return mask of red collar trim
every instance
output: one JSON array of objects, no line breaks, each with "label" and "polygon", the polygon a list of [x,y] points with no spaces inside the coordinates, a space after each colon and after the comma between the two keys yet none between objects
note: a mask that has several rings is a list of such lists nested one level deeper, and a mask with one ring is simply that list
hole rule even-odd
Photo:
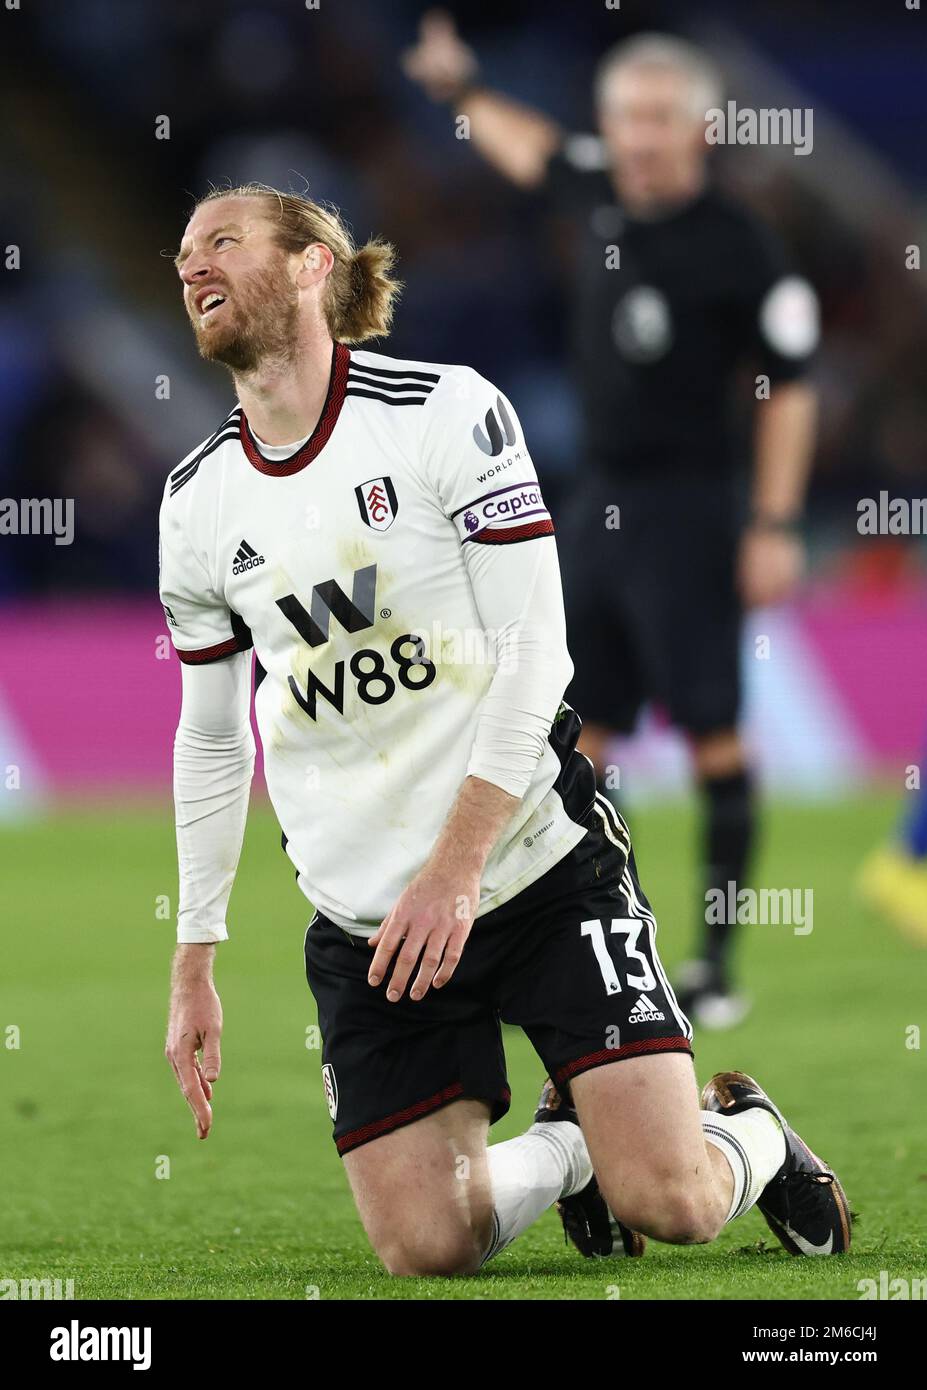
[{"label": "red collar trim", "polygon": [[290,476],[300,471],[313,461],[326,445],[338,420],[344,402],[347,385],[350,350],[342,343],[334,343],[331,372],[327,396],[318,422],[312,434],[303,446],[287,459],[276,462],[265,459],[260,452],[243,410],[240,422],[240,441],[245,453],[253,467],[266,476]]}]

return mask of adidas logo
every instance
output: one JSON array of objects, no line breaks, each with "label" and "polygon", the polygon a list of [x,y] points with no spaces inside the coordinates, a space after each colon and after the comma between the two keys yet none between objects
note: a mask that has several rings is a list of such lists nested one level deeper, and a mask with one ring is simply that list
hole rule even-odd
[{"label": "adidas logo", "polygon": [[629,1017],[629,1023],[638,1023],[654,1021],[665,1021],[665,1014],[656,1008],[652,1001],[645,995],[641,995],[631,1010]]},{"label": "adidas logo", "polygon": [[238,575],[265,563],[264,555],[258,555],[246,541],[242,540],[234,559],[232,571],[233,575]]}]

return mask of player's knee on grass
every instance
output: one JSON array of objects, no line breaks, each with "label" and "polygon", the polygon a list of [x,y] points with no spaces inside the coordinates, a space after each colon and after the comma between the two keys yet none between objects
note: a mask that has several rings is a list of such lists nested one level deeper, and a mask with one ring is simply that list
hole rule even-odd
[{"label": "player's knee on grass", "polygon": [[632,1187],[622,1184],[610,1192],[608,1182],[599,1177],[599,1184],[610,1210],[627,1226],[668,1244],[694,1244],[707,1243],[715,1239],[724,1224],[725,1213],[712,1192],[703,1186],[676,1179],[661,1180],[653,1177],[643,1184]]},{"label": "player's knee on grass", "polygon": [[475,1273],[489,1247],[492,1234],[492,1199],[486,1160],[486,1142],[490,1109],[484,1101],[465,1098],[349,1152],[343,1159],[357,1208],[372,1248],[389,1274],[410,1277],[449,1277]]},{"label": "player's knee on grass", "polygon": [[392,1230],[373,1242],[378,1256],[388,1273],[398,1277],[451,1277],[473,1274],[478,1270],[489,1239],[481,1243],[478,1233],[464,1226],[455,1225],[454,1227],[409,1231]]}]

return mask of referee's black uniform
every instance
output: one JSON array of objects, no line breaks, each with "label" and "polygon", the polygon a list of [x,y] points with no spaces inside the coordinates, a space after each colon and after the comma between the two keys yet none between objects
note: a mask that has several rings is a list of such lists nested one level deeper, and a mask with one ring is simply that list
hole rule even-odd
[{"label": "referee's black uniform", "polygon": [[[682,730],[698,737],[735,727],[740,707],[739,651],[741,607],[736,585],[737,544],[744,519],[745,471],[731,409],[737,388],[753,392],[757,373],[767,375],[771,386],[801,378],[808,364],[807,342],[793,353],[787,335],[767,321],[768,295],[789,273],[782,250],[766,228],[742,207],[711,189],[661,220],[636,221],[622,210],[607,172],[570,158],[570,142],[550,161],[546,190],[557,212],[567,214],[576,225],[578,273],[571,298],[573,360],[583,416],[583,466],[572,482],[558,524],[569,645],[576,672],[568,697],[583,718],[621,732],[631,730],[643,703],[653,701]],[[582,151],[594,150],[593,137],[583,137]]]}]

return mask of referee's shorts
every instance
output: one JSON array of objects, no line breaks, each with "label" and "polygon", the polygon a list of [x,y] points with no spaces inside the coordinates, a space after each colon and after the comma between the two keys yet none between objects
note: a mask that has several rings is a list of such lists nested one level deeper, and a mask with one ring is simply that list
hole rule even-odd
[{"label": "referee's shorts", "polygon": [[567,643],[576,670],[566,698],[584,720],[602,724],[618,732],[631,732],[643,705],[656,703],[675,726],[696,737],[736,726],[741,706],[740,644],[742,609],[735,579],[741,515],[736,484],[732,479],[663,471],[644,480],[613,480],[595,473],[585,473],[557,516],[557,535],[567,617]]}]

